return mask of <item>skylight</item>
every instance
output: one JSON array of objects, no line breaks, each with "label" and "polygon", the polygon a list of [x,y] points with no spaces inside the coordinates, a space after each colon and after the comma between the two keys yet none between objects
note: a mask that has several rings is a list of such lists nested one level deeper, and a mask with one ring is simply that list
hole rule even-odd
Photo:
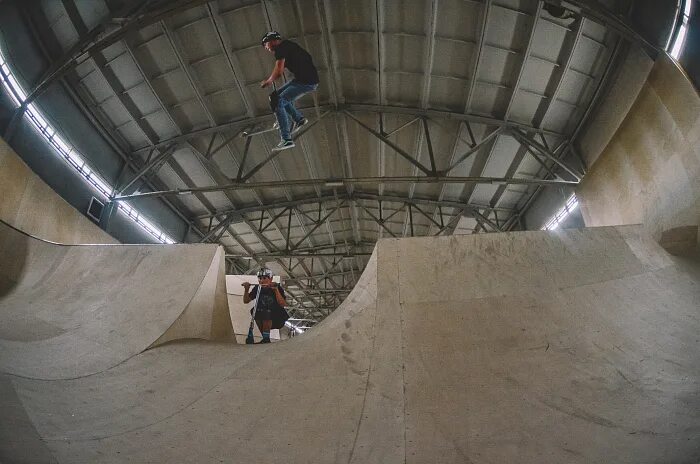
[{"label": "skylight", "polygon": [[579,207],[578,201],[574,193],[568,199],[566,203],[563,208],[559,211],[542,227],[542,230],[556,230],[562,222],[564,222],[571,212],[575,211]]},{"label": "skylight", "polygon": [[[30,103],[27,107],[25,114],[29,119],[34,127],[66,162],[105,199],[110,199],[115,190],[88,165],[81,154],[77,152],[75,148],[65,141],[47,121],[34,103]],[[126,202],[118,202],[118,209],[157,240],[165,244],[171,244],[176,243],[173,239],[147,219],[137,210]],[[1,50],[0,51],[0,77],[4,87],[18,109],[26,99],[27,95],[17,80]]]}]

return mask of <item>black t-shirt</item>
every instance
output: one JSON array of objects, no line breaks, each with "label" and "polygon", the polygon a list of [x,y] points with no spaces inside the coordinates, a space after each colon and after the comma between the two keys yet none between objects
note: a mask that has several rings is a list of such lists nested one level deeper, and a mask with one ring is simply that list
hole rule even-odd
[{"label": "black t-shirt", "polygon": [[313,63],[313,59],[309,53],[296,43],[288,40],[283,40],[274,50],[276,60],[285,59],[285,67],[293,73],[296,81],[306,84],[319,84],[319,78],[317,70]]},{"label": "black t-shirt", "polygon": [[[275,309],[281,308],[275,296],[274,290],[270,288],[262,288],[262,290],[258,302],[257,310],[271,311]],[[255,299],[257,295],[259,286],[255,285],[249,294],[250,299]],[[283,298],[285,298],[285,293],[283,287],[280,285],[277,286]]]}]

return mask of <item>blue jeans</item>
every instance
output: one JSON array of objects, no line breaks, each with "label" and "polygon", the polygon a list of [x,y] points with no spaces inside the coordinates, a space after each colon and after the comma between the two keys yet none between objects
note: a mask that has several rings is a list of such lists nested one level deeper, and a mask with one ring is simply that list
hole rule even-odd
[{"label": "blue jeans", "polygon": [[303,115],[295,108],[294,103],[300,97],[317,89],[318,84],[306,84],[293,80],[288,82],[278,89],[277,93],[279,97],[277,108],[275,112],[279,125],[281,138],[284,140],[291,140],[290,131],[290,122],[288,116],[295,122],[299,122],[303,119]]}]

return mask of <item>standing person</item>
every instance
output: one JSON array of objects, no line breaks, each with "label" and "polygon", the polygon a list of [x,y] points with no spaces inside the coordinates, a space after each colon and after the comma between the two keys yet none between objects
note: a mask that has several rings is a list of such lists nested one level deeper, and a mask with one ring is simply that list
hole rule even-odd
[{"label": "standing person", "polygon": [[272,150],[277,151],[293,148],[295,144],[291,137],[290,117],[297,130],[309,121],[295,108],[294,102],[303,95],[316,90],[319,83],[319,76],[310,54],[299,45],[289,40],[283,40],[280,34],[274,30],[264,35],[261,42],[267,51],[274,53],[276,61],[271,75],[260,83],[262,89],[272,85],[274,81],[283,75],[285,67],[294,74],[294,79],[284,85],[279,89],[270,94],[270,105],[272,110],[276,115],[281,138],[280,143]]},{"label": "standing person", "polygon": [[[241,283],[245,290],[242,301],[246,304],[254,300],[260,291],[256,308],[251,308],[251,316],[255,312],[255,321],[262,335],[262,339],[260,343],[270,343],[270,331],[273,327],[273,320],[277,321],[277,326],[282,318],[282,326],[288,317],[284,308],[286,304],[284,288],[272,281],[273,275],[272,271],[267,268],[261,268],[257,274],[259,284],[249,291],[250,282]],[[252,324],[246,340],[246,345],[254,342]]]}]

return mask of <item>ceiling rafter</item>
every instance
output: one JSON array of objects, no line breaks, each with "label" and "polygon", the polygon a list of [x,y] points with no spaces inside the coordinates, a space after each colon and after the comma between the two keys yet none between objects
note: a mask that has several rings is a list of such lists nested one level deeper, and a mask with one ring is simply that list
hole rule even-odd
[{"label": "ceiling rafter", "polygon": [[[176,14],[201,4],[207,3],[208,0],[169,0],[158,2],[143,2],[134,10],[126,10],[119,12],[113,17],[108,18],[96,27],[82,35],[78,41],[60,58],[52,63],[36,85],[28,93],[25,105],[30,103],[54,82],[76,66],[95,54],[120,41],[128,34]],[[114,18],[120,17],[122,25],[115,27]],[[142,9],[149,6],[149,4],[156,4],[150,9],[144,12]]]},{"label": "ceiling rafter", "polygon": [[515,178],[495,177],[465,176],[398,176],[396,177],[367,177],[302,179],[282,181],[273,181],[238,183],[166,190],[133,194],[129,195],[115,196],[112,200],[119,201],[131,200],[142,198],[157,197],[171,195],[185,195],[206,192],[245,190],[260,188],[286,188],[292,186],[310,186],[319,185],[333,188],[351,184],[372,184],[376,185],[381,183],[390,184],[430,183],[437,184],[444,183],[472,185],[485,184],[510,184],[556,186],[576,186],[579,182],[556,179]]},{"label": "ceiling rafter", "polygon": [[[64,74],[57,78],[84,114],[95,126],[99,132],[118,155],[124,163],[118,181],[129,168],[136,171],[142,167],[136,158],[121,146],[123,142],[118,134],[111,130],[109,123],[93,106],[82,99],[90,100],[90,95],[77,89],[73,89],[65,80],[66,75]],[[34,16],[28,13],[26,6],[20,10],[29,27],[31,33],[45,57],[50,60],[51,56],[47,49],[35,25],[34,20],[39,20],[44,22],[43,30],[48,30],[44,15],[39,12]],[[188,230],[200,236],[204,235],[200,228],[183,213],[185,207],[178,200],[164,198],[163,200],[167,207],[187,224]],[[152,178],[146,178],[144,184],[155,190],[159,188]]]},{"label": "ceiling rafter", "polygon": [[[423,110],[416,108],[392,106],[388,105],[354,104],[320,105],[319,109],[323,112],[328,111],[337,113],[352,112],[360,112],[410,115],[416,117],[424,117],[429,119],[467,121],[476,124],[483,124],[489,126],[518,128],[533,133],[539,133],[558,138],[566,138],[565,134],[524,124],[513,122],[507,122],[501,119],[479,115],[433,110]],[[251,118],[245,118],[224,123],[208,128],[199,129],[165,140],[160,141],[155,144],[141,147],[134,150],[135,154],[150,151],[154,146],[158,148],[175,143],[182,143],[190,139],[209,135],[220,132],[240,130],[263,124],[272,124],[275,115],[268,114]],[[314,109],[314,106],[301,108],[302,111]]]},{"label": "ceiling rafter", "polygon": [[[375,0],[375,16],[374,20],[375,26],[373,33],[376,38],[376,69],[378,74],[377,79],[377,100],[380,105],[385,105],[387,102],[386,94],[387,80],[384,68],[386,61],[384,58],[386,54],[386,44],[384,38],[385,32],[384,30],[386,9],[384,0]],[[378,152],[377,163],[379,176],[385,176],[386,172],[386,144],[381,139],[377,139],[377,148]],[[385,115],[379,111],[376,115],[379,131],[384,137],[390,137],[385,131]],[[384,228],[379,222],[378,234],[379,238],[383,237]],[[379,185],[378,191],[380,195],[384,194],[384,185]],[[379,205],[379,214],[381,218],[383,213],[381,202]]]}]

